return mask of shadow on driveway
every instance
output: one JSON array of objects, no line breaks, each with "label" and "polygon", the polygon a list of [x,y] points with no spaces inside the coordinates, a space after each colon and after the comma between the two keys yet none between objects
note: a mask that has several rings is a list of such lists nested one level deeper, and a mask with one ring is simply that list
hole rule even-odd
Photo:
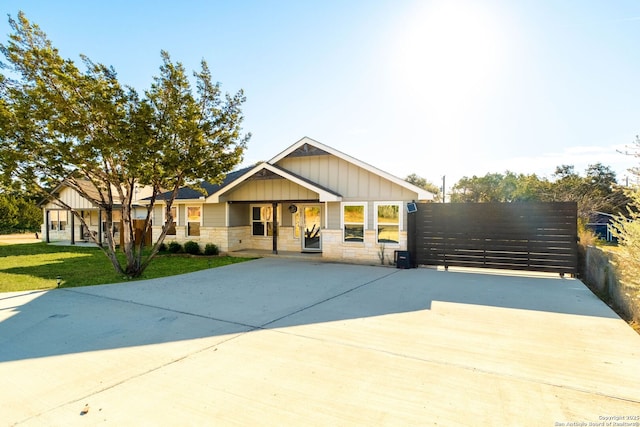
[{"label": "shadow on driveway", "polygon": [[362,318],[430,309],[433,302],[438,301],[609,318],[618,317],[578,280],[553,277],[512,276],[427,269],[400,270],[384,267],[304,262],[269,258],[166,278],[137,282],[37,292],[0,294],[0,362],[162,343],[246,332],[252,330]]}]

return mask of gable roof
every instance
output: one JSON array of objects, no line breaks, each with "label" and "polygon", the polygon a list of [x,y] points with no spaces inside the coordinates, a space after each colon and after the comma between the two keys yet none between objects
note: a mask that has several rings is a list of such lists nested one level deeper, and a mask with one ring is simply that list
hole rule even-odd
[{"label": "gable roof", "polygon": [[[278,166],[276,163],[295,152],[300,155],[330,154],[355,165],[369,172],[382,177],[393,183],[417,194],[419,200],[433,200],[434,194],[399,178],[310,138],[304,137],[268,161],[234,171],[227,174],[225,178],[221,184],[212,184],[204,181],[200,184],[206,194],[189,187],[183,187],[179,189],[175,200],[204,200],[209,203],[219,203],[222,195],[238,186],[255,175],[261,173],[272,173],[297,184],[311,191],[318,193],[320,201],[341,201],[343,196],[332,190]],[[158,196],[157,201],[167,200],[172,192],[165,192]]]},{"label": "gable roof", "polygon": [[221,195],[237,186],[241,184],[246,180],[262,171],[268,171],[314,192],[318,193],[319,197],[319,201],[341,201],[343,196],[331,190],[317,184],[309,180],[299,176],[267,162],[263,162],[256,165],[248,170],[243,168],[244,173],[232,182],[209,195],[206,199],[207,202],[218,203]]},{"label": "gable roof", "polygon": [[[254,167],[250,166],[228,173],[220,184],[213,184],[206,181],[201,182],[200,185],[206,194],[190,187],[181,187],[178,191],[175,200],[194,200],[207,197],[216,192],[226,187],[248,171]],[[157,198],[158,201],[166,200],[170,198],[171,192],[169,191],[160,194]]]},{"label": "gable roof", "polygon": [[[330,154],[355,165],[369,172],[382,177],[398,185],[418,194],[418,200],[434,200],[434,194],[426,190],[416,186],[402,179],[383,171],[357,159],[312,139],[308,137],[304,137],[268,161],[271,164],[275,164],[286,157],[298,150],[305,151],[309,151],[309,155],[316,153]],[[310,150],[308,146],[313,147]]]},{"label": "gable roof", "polygon": [[[74,191],[81,197],[86,200],[94,206],[97,207],[93,200],[100,200],[100,192],[92,182],[84,178],[72,180],[68,178],[65,178],[52,190],[48,194],[50,195],[42,198],[37,205],[39,207],[45,206],[49,202],[60,205],[56,201],[62,192],[66,189]],[[120,198],[117,192],[113,190],[112,195],[114,206],[120,206],[121,202]],[[88,199],[83,196],[82,192],[83,192],[92,199]]]}]

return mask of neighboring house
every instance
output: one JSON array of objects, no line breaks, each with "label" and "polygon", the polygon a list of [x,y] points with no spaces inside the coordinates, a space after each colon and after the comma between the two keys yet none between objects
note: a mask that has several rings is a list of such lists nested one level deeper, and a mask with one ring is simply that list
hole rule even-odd
[{"label": "neighboring house", "polygon": [[613,236],[612,231],[612,224],[615,216],[612,214],[601,212],[595,212],[591,213],[589,217],[589,221],[586,225],[586,227],[594,232],[599,238],[608,242],[617,242],[617,237]]},{"label": "neighboring house", "polygon": [[[183,243],[192,239],[202,245],[214,242],[222,252],[249,250],[321,252],[324,259],[345,259],[364,262],[380,262],[381,250],[385,251],[385,262],[392,261],[394,250],[407,250],[407,202],[433,201],[433,194],[321,143],[305,137],[268,161],[228,174],[220,185],[202,184],[205,194],[189,188],[181,188],[172,206],[174,223],[166,237],[165,242],[176,241]],[[160,196],[153,214],[153,241],[160,235],[166,216],[165,194]]]},{"label": "neighboring house", "polygon": [[[55,199],[61,200],[64,204],[60,204],[54,199],[46,200],[40,204],[43,210],[43,223],[41,227],[41,239],[46,242],[57,241],[69,241],[73,244],[77,241],[91,241],[91,234],[101,244],[105,236],[106,226],[106,217],[103,210],[85,198],[78,191],[68,186],[67,182],[61,182],[51,193]],[[134,218],[143,219],[146,215],[146,207],[136,203],[139,199],[148,197],[151,193],[151,187],[142,187],[137,190],[134,211]],[[119,229],[121,218],[121,213],[118,200],[115,200],[116,204],[113,212],[114,234],[114,240],[119,241],[120,237]],[[98,197],[98,193],[94,186],[88,181],[79,181],[83,191],[92,196]],[[67,209],[65,205],[77,210],[86,222],[86,227]]]}]

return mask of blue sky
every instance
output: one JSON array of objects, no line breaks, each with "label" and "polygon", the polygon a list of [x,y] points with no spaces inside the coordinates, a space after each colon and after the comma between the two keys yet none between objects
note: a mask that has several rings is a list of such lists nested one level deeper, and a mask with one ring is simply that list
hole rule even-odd
[{"label": "blue sky", "polygon": [[[144,92],[157,72],[162,48],[192,71],[206,58],[215,78],[228,93],[243,88],[246,96],[244,129],[252,133],[243,164],[269,159],[305,135],[402,178],[413,172],[439,185],[446,174],[448,187],[461,177],[508,170],[550,177],[558,164],[573,164],[579,172],[597,161],[614,168],[623,183],[627,168],[640,161],[616,152],[632,142],[640,130],[640,1],[540,0],[394,0],[134,1],[111,0],[107,2],[28,0],[2,0],[0,12],[14,16],[21,10],[44,30],[64,57],[77,59],[80,53],[117,69],[121,82]],[[0,23],[1,40],[6,41],[9,28],[5,18]]]}]

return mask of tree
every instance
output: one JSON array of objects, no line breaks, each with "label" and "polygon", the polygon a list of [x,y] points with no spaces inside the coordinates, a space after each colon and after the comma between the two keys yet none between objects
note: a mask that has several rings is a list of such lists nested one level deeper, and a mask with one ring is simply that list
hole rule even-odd
[{"label": "tree", "polygon": [[0,194],[0,232],[7,232],[14,229],[18,224],[17,215],[18,217],[18,208],[14,202],[8,197],[4,194]]},{"label": "tree", "polygon": [[437,201],[441,200],[441,190],[439,187],[414,173],[409,175],[405,179],[405,181],[430,192],[435,195],[434,200]]},{"label": "tree", "polygon": [[[622,154],[635,157],[640,159],[640,136],[636,135],[635,139],[630,146],[629,144],[624,151],[620,151]],[[637,178],[640,179],[640,166],[636,166],[629,169],[629,172]]]},{"label": "tree", "polygon": [[[63,59],[39,27],[29,22],[21,11],[17,20],[8,19],[13,32],[7,43],[0,45],[0,50],[6,59],[8,74],[0,76],[0,117],[2,145],[0,149],[0,173],[25,188],[44,192],[56,182],[63,182],[104,211],[106,216],[106,246],[102,248],[117,272],[132,277],[139,277],[156,254],[172,222],[171,207],[179,188],[186,185],[195,186],[203,180],[215,183],[240,162],[250,134],[241,135],[243,92],[223,95],[218,83],[214,84],[206,62],[202,61],[200,70],[193,74],[195,89],[191,85],[182,64],[172,61],[168,53],[162,51],[160,72],[142,98],[133,88],[121,86],[114,69],[81,56],[85,69],[84,73],[69,59]],[[143,255],[143,238],[135,243],[132,216],[132,203],[137,185],[152,187],[144,223],[144,234],[151,228],[151,215],[159,195],[167,191],[172,195],[166,201],[166,223],[148,255]],[[123,264],[118,260],[113,235],[113,213],[117,205],[121,205],[125,260]],[[85,225],[82,215],[59,200],[55,201],[68,209]]]},{"label": "tree", "polygon": [[507,170],[504,174],[496,173],[489,173],[482,177],[473,176],[472,178],[464,177],[453,186],[452,202],[508,202],[532,200],[540,200],[540,195],[545,184],[545,182],[539,179],[535,174],[531,175],[517,174]]},{"label": "tree", "polygon": [[534,174],[528,175],[507,171],[503,174],[497,173],[489,173],[484,176],[463,177],[453,187],[452,202],[503,202],[526,201],[575,201],[578,205],[578,215],[583,223],[588,222],[589,216],[596,211],[601,211],[614,214],[619,212],[626,203],[627,199],[622,190],[616,183],[616,176],[610,167],[598,163],[588,166],[585,172],[587,176],[580,176],[573,165],[563,165],[556,167],[553,182]]},{"label": "tree", "polygon": [[34,200],[25,195],[19,194],[12,194],[8,192],[0,192],[0,232],[13,232],[38,231],[42,220],[42,212],[37,206]]},{"label": "tree", "polygon": [[618,239],[618,249],[616,252],[616,262],[621,273],[621,278],[624,284],[640,291],[640,189],[635,188],[628,191],[628,195],[631,201],[627,207],[626,215],[621,214],[616,217],[613,223],[613,233]]},{"label": "tree", "polygon": [[[627,205],[625,214],[621,214],[616,217],[613,224],[613,233],[618,239],[618,249],[616,252],[616,263],[621,276],[621,280],[626,286],[635,290],[636,296],[640,296],[640,193],[640,189],[637,185],[625,190],[629,201]],[[640,159],[640,139],[637,135],[633,146],[623,153]],[[640,167],[635,167],[629,168],[629,172],[640,179]]]},{"label": "tree", "polygon": [[557,167],[554,175],[556,179],[549,188],[548,201],[576,201],[578,205],[578,216],[585,223],[592,213],[599,211],[614,214],[620,213],[628,201],[622,188],[617,185],[616,174],[611,168],[600,163],[596,163],[588,166],[583,177],[576,173],[573,166],[562,165]]}]

